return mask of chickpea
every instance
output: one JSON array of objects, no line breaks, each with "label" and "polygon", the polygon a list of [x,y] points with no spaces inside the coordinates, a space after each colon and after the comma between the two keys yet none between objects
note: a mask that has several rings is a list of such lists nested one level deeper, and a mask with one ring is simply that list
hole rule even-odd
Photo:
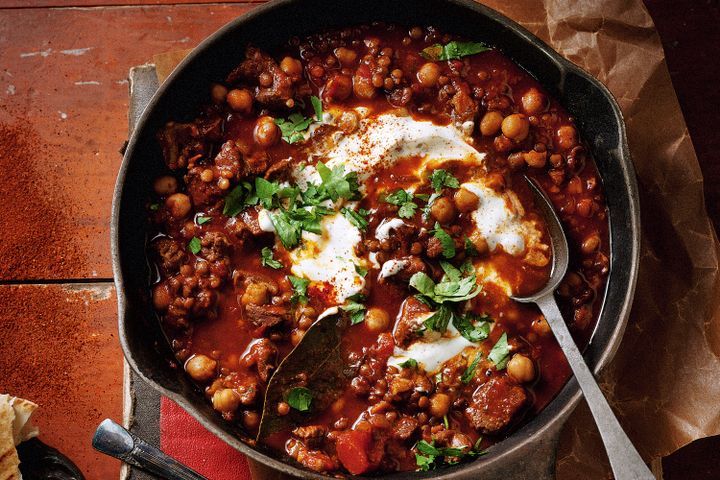
[{"label": "chickpea", "polygon": [[250,283],[247,287],[241,298],[241,304],[244,305],[252,304],[259,305],[264,305],[268,303],[269,299],[269,293],[267,285],[264,283]]},{"label": "chickpea", "polygon": [[365,318],[365,323],[367,327],[371,332],[376,333],[386,331],[389,326],[390,321],[388,313],[383,309],[375,307],[371,307],[367,312]]},{"label": "chickpea", "polygon": [[306,331],[301,329],[297,328],[299,329],[294,329],[291,333],[290,339],[293,346],[297,345],[302,339]]},{"label": "chickpea", "polygon": [[357,58],[357,53],[353,50],[343,47],[339,47],[334,50],[334,53],[339,62],[345,67],[352,66],[355,62]]},{"label": "chickpea", "polygon": [[477,251],[479,255],[483,255],[489,251],[489,246],[486,239],[484,237],[480,232],[474,231],[469,237],[470,242],[471,242]]},{"label": "chickpea", "polygon": [[274,81],[273,79],[273,75],[271,73],[267,72],[262,72],[258,77],[258,82],[261,87],[267,87],[265,88],[272,86]]},{"label": "chickpea", "polygon": [[213,180],[214,178],[214,174],[212,170],[210,169],[206,169],[201,172],[200,177],[203,182],[207,183]]},{"label": "chickpea", "polygon": [[269,116],[263,116],[258,119],[253,133],[253,137],[256,143],[263,148],[267,148],[275,144],[280,139],[280,129],[275,123],[273,118]]},{"label": "chickpea", "polygon": [[421,66],[416,75],[419,82],[422,87],[428,88],[432,87],[436,85],[440,76],[440,66],[433,62],[427,62]]},{"label": "chickpea", "polygon": [[481,120],[479,128],[481,133],[485,136],[491,136],[496,134],[500,129],[503,122],[503,117],[501,113],[496,111],[490,111],[485,114]]},{"label": "chickpea", "polygon": [[288,403],[284,402],[279,402],[277,406],[277,411],[278,415],[283,416],[287,415],[290,411],[290,407]]},{"label": "chickpea", "polygon": [[224,413],[232,413],[240,406],[240,397],[231,389],[224,388],[216,391],[212,397],[213,408],[218,411]]},{"label": "chickpea", "polygon": [[185,370],[195,381],[202,382],[207,382],[215,377],[217,362],[206,355],[198,354],[192,356],[185,364]]},{"label": "chickpea", "polygon": [[414,26],[416,27],[412,27],[409,31],[409,35],[412,39],[416,40],[421,38],[423,35],[423,29],[418,26]]},{"label": "chickpea", "polygon": [[251,411],[243,411],[243,423],[246,428],[250,430],[254,430],[259,426],[260,420],[260,416],[257,412]]},{"label": "chickpea", "polygon": [[358,114],[352,111],[348,111],[343,113],[340,117],[338,121],[338,126],[345,134],[349,134],[354,132],[359,126],[359,119]]},{"label": "chickpea", "polygon": [[532,322],[531,327],[536,334],[540,336],[546,336],[551,333],[551,329],[545,317],[541,315],[537,319]]},{"label": "chickpea", "polygon": [[523,94],[521,101],[523,108],[528,115],[535,115],[540,113],[545,110],[546,100],[543,94],[539,92],[536,88],[532,88]]},{"label": "chickpea", "polygon": [[582,243],[581,247],[582,253],[589,254],[595,251],[599,247],[600,243],[600,237],[596,234],[592,234],[585,239]]},{"label": "chickpea", "polygon": [[532,150],[523,154],[524,159],[528,166],[535,168],[542,168],[546,165],[547,159],[547,152],[539,152]]},{"label": "chickpea", "polygon": [[289,56],[286,56],[281,60],[280,65],[281,70],[290,77],[299,78],[301,77],[303,69],[302,64],[299,60]]},{"label": "chickpea", "polygon": [[168,209],[173,217],[179,219],[184,217],[190,212],[192,205],[189,196],[185,194],[181,193],[176,193],[166,198],[165,204]]},{"label": "chickpea", "polygon": [[157,284],[153,289],[152,298],[153,296],[153,304],[156,310],[162,311],[166,311],[172,301],[171,296],[167,289],[165,284]]},{"label": "chickpea", "polygon": [[448,223],[454,219],[456,215],[455,207],[452,201],[446,197],[438,197],[433,203],[430,209],[431,214],[439,223]]},{"label": "chickpea", "polygon": [[473,210],[477,208],[479,201],[479,197],[474,193],[464,188],[460,188],[454,195],[453,199],[456,207],[461,212],[468,212]]},{"label": "chickpea", "polygon": [[221,104],[225,102],[228,93],[228,89],[224,86],[220,84],[213,84],[211,91],[211,95],[213,103],[217,104]]},{"label": "chickpea", "polygon": [[[353,90],[356,96],[360,99],[372,99],[376,94],[376,87],[372,84],[372,79],[365,76],[356,74],[353,78]],[[365,65],[361,65],[362,68]]]},{"label": "chickpea", "polygon": [[530,124],[524,114],[512,114],[504,118],[501,126],[503,134],[507,137],[518,142],[528,138]]},{"label": "chickpea", "polygon": [[557,143],[559,147],[566,150],[570,149],[577,144],[577,134],[576,130],[573,126],[569,125],[565,125],[558,128],[557,132]]},{"label": "chickpea", "polygon": [[342,101],[348,98],[352,94],[353,88],[352,80],[349,76],[341,74],[335,74],[329,78],[325,85],[323,93],[323,97],[329,101],[335,100]]},{"label": "chickpea", "polygon": [[227,190],[230,186],[230,181],[226,178],[220,178],[217,183],[218,187],[222,190]]},{"label": "chickpea", "polygon": [[250,91],[246,89],[234,89],[227,93],[227,101],[232,110],[242,113],[247,114],[252,110],[253,102],[253,97]]},{"label": "chickpea", "polygon": [[155,191],[158,195],[171,195],[177,191],[178,183],[175,177],[168,175],[157,178],[154,183],[153,187]]},{"label": "chickpea", "polygon": [[508,375],[517,381],[523,383],[532,381],[535,377],[535,366],[531,359],[524,355],[520,354],[515,354],[510,360],[507,365],[507,369]]},{"label": "chickpea", "polygon": [[439,418],[444,417],[447,413],[449,409],[451,401],[449,395],[442,393],[435,393],[430,399],[430,405],[429,409],[430,413],[433,417]]}]

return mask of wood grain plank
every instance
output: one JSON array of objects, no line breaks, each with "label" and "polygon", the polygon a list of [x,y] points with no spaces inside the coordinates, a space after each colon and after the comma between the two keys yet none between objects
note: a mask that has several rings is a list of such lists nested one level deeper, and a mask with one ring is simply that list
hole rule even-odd
[{"label": "wood grain plank", "polygon": [[62,8],[85,7],[127,6],[150,5],[183,5],[200,4],[263,3],[267,0],[221,0],[223,1],[215,0],[0,0],[0,8]]},{"label": "wood grain plank", "polygon": [[0,217],[4,220],[0,233],[0,280],[84,278],[106,278],[112,276],[109,254],[109,217],[112,192],[121,157],[118,152],[127,136],[128,87],[126,77],[130,67],[148,61],[155,53],[192,47],[222,25],[251,8],[249,4],[229,5],[154,6],[90,9],[31,9],[3,10],[0,19],[0,149],[0,166],[5,177],[0,184]]},{"label": "wood grain plank", "polygon": [[120,462],[94,451],[90,444],[91,435],[100,421],[107,417],[122,420],[122,356],[117,338],[115,289],[111,283],[71,284],[0,286],[0,366],[0,391],[30,399],[41,405],[33,418],[40,427],[40,439],[70,457],[83,472],[88,480],[118,478]]}]

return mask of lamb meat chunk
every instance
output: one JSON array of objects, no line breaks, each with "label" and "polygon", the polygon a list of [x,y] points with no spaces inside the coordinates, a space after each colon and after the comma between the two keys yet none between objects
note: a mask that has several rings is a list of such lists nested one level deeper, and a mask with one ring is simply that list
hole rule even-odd
[{"label": "lamb meat chunk", "polygon": [[287,307],[276,305],[262,305],[248,304],[245,308],[246,314],[249,319],[254,325],[259,326],[271,327],[280,323],[289,318],[289,311]]},{"label": "lamb meat chunk", "polygon": [[406,416],[399,419],[394,425],[392,431],[393,436],[398,439],[402,440],[406,440],[411,437],[417,428],[419,423],[417,419],[413,417]]},{"label": "lamb meat chunk", "polygon": [[177,273],[181,265],[185,260],[186,254],[179,242],[173,239],[166,237],[162,237],[153,242],[153,246],[158,256],[159,261],[158,264],[159,268],[167,275],[169,275]]},{"label": "lamb meat chunk", "polygon": [[303,440],[306,445],[311,448],[319,448],[326,436],[328,431],[327,427],[319,425],[311,425],[307,426],[296,427],[292,432],[292,435],[296,438]]},{"label": "lamb meat chunk", "polygon": [[316,472],[326,472],[338,469],[338,463],[325,452],[320,450],[313,450],[309,448],[300,440],[292,439],[287,443],[286,449],[289,455],[306,468]]},{"label": "lamb meat chunk", "polygon": [[157,133],[156,137],[161,147],[164,159],[166,164],[170,170],[176,170],[187,167],[188,159],[200,154],[205,155],[207,148],[205,139],[201,137],[197,126],[193,123],[183,123],[169,122]]},{"label": "lamb meat chunk", "polygon": [[496,433],[506,428],[517,414],[527,403],[528,398],[524,388],[507,377],[503,376],[493,378],[481,386],[474,392],[471,404],[465,409],[465,414],[472,426],[484,434]]},{"label": "lamb meat chunk", "polygon": [[403,282],[409,282],[410,278],[416,273],[421,272],[427,272],[427,267],[424,261],[418,256],[410,255],[411,256],[404,257],[398,260],[406,261],[404,265],[400,271],[395,275],[391,277]]},{"label": "lamb meat chunk", "polygon": [[427,248],[425,253],[427,257],[432,259],[440,256],[443,252],[443,246],[441,241],[437,238],[433,236],[428,239],[427,244]]},{"label": "lamb meat chunk", "polygon": [[195,166],[189,170],[185,178],[188,193],[191,198],[193,205],[200,207],[214,204],[224,197],[225,192],[218,187],[217,182],[206,182],[202,181],[200,176],[205,167],[203,166]]},{"label": "lamb meat chunk", "polygon": [[412,296],[403,301],[396,325],[393,332],[393,337],[396,345],[404,349],[413,339],[417,337],[417,332],[423,323],[420,320],[422,315],[431,311],[427,305]]},{"label": "lamb meat chunk", "polygon": [[242,360],[243,366],[247,367],[256,366],[260,380],[265,383],[269,380],[270,372],[276,367],[274,365],[278,352],[276,347],[269,339],[263,338],[254,343],[247,355]]},{"label": "lamb meat chunk", "polygon": [[[245,82],[255,86],[255,100],[261,105],[274,108],[283,108],[287,106],[287,101],[293,98],[295,91],[293,79],[284,72],[273,58],[255,47],[248,47],[246,51],[246,59],[228,75],[226,81],[230,84]],[[273,82],[269,86],[265,83],[269,81]]]},{"label": "lamb meat chunk", "polygon": [[225,234],[218,232],[207,232],[201,240],[201,250],[200,255],[210,262],[215,262],[224,258],[227,257],[231,245]]}]

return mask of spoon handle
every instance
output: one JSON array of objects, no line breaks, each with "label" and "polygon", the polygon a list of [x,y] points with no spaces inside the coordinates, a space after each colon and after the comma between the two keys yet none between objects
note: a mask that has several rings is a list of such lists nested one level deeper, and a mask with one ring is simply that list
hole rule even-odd
[{"label": "spoon handle", "polygon": [[616,480],[651,480],[655,478],[623,430],[575,343],[562,317],[552,292],[536,300],[567,359],[583,393],[601,435]]},{"label": "spoon handle", "polygon": [[127,463],[169,480],[208,480],[188,467],[182,464],[128,431],[110,419],[105,419],[98,427],[93,437],[92,444],[96,450],[119,459]]}]

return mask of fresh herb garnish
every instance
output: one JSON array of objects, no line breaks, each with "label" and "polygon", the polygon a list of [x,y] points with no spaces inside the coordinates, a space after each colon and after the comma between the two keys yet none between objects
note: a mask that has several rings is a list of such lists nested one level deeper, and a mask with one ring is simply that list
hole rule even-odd
[{"label": "fresh herb garnish", "polygon": [[201,216],[197,216],[199,217],[196,217],[196,221],[197,225],[202,225],[212,220],[212,217]]},{"label": "fresh herb garnish", "polygon": [[495,365],[497,370],[503,370],[506,366],[509,359],[510,347],[507,340],[507,334],[504,332],[501,336],[497,342],[492,348],[488,355],[488,359],[492,361]]},{"label": "fresh herb garnish", "polygon": [[367,275],[368,271],[367,269],[357,264],[354,265],[356,273],[362,277],[364,277]]},{"label": "fresh herb garnish", "polygon": [[478,352],[474,359],[470,364],[462,375],[461,380],[463,384],[467,384],[471,381],[475,374],[476,368],[482,357],[482,353]]},{"label": "fresh herb garnish", "polygon": [[261,177],[255,177],[255,192],[260,202],[265,209],[270,209],[277,205],[275,205],[274,198],[280,190],[280,185],[276,182],[271,182]]},{"label": "fresh herb garnish", "polygon": [[276,269],[283,269],[283,264],[273,258],[273,254],[272,250],[268,247],[264,247],[261,251],[261,265],[265,267]]},{"label": "fresh herb garnish", "polygon": [[402,189],[396,191],[386,195],[384,199],[385,202],[394,205],[399,206],[398,215],[401,218],[409,218],[413,217],[418,207],[414,202],[414,194]]},{"label": "fresh herb garnish", "polygon": [[447,414],[443,416],[443,423],[446,429],[449,429],[449,421],[447,415]]},{"label": "fresh herb garnish", "polygon": [[311,102],[316,116],[308,118],[304,117],[301,113],[296,112],[289,115],[287,119],[278,118],[274,120],[281,130],[283,140],[291,144],[300,141],[304,139],[304,133],[314,121],[321,121],[322,117],[322,101],[317,97],[312,95]]},{"label": "fresh herb garnish", "polygon": [[423,322],[424,326],[428,329],[438,332],[443,333],[447,330],[447,327],[453,315],[452,309],[447,305],[440,305],[437,311],[435,312]]},{"label": "fresh herb garnish", "polygon": [[458,59],[463,57],[477,54],[491,49],[481,42],[464,42],[452,41],[445,45],[437,44],[426,48],[420,53],[424,58],[437,61],[438,60],[444,61],[445,60]]},{"label": "fresh herb garnish", "polygon": [[312,394],[310,390],[306,388],[302,387],[295,387],[290,390],[288,396],[287,401],[290,406],[295,409],[301,412],[305,412],[309,410],[312,400]]},{"label": "fresh herb garnish", "polygon": [[293,294],[291,298],[291,302],[305,304],[308,300],[307,293],[307,289],[309,285],[310,281],[309,280],[291,275],[288,275],[287,277],[293,289]]},{"label": "fresh herb garnish", "polygon": [[299,225],[291,220],[286,211],[282,209],[276,212],[271,212],[269,215],[278,236],[286,249],[293,249],[299,242],[301,237],[301,229]]},{"label": "fresh herb garnish", "polygon": [[156,211],[158,210],[160,206],[159,203],[154,203],[149,205],[149,209],[152,211]]},{"label": "fresh herb garnish", "polygon": [[454,281],[444,276],[440,283],[436,284],[428,275],[423,272],[419,272],[410,277],[409,285],[417,290],[428,299],[436,303],[441,304],[447,302],[453,302],[455,303],[471,299],[477,295],[482,288],[476,284],[476,276],[472,274],[457,281]]},{"label": "fresh herb garnish", "polygon": [[408,369],[415,369],[418,367],[418,363],[415,359],[409,358],[407,360],[399,364],[400,367]]},{"label": "fresh herb garnish", "polygon": [[443,169],[434,170],[430,176],[430,182],[436,193],[440,193],[442,189],[446,187],[456,189],[460,187],[459,180],[449,172]]},{"label": "fresh herb garnish", "polygon": [[[423,218],[426,220],[428,219],[431,213],[431,208],[433,204],[441,195],[438,193],[433,193],[427,197],[427,202],[425,206],[424,206],[422,210],[423,214]],[[419,195],[415,195],[417,199],[418,197],[419,199]]]},{"label": "fresh herb garnish", "polygon": [[478,317],[472,314],[463,315],[455,314],[452,319],[453,326],[456,328],[463,337],[472,342],[479,342],[488,338],[490,331],[492,319],[488,316],[485,315]]},{"label": "fresh herb garnish", "polygon": [[324,191],[331,200],[336,201],[340,198],[351,199],[356,197],[359,191],[359,186],[356,172],[350,172],[346,174],[344,165],[337,165],[331,169],[321,162],[316,163],[316,169],[321,178],[322,182],[321,186]]},{"label": "fresh herb garnish", "polygon": [[255,196],[253,185],[248,182],[241,182],[225,197],[225,201],[222,214],[230,217],[234,217],[240,213],[247,206],[256,204],[258,200],[256,194]]},{"label": "fresh herb garnish", "polygon": [[426,471],[433,469],[442,462],[452,464],[458,461],[454,459],[459,459],[472,452],[466,448],[457,448],[449,447],[439,448],[434,446],[434,442],[429,443],[424,440],[420,440],[415,446],[419,453],[416,453],[416,463],[421,470]]},{"label": "fresh herb garnish", "polygon": [[194,237],[189,241],[188,246],[189,250],[194,254],[196,254],[200,252],[201,248],[201,242],[199,238],[195,237]]},{"label": "fresh herb garnish", "polygon": [[366,299],[365,295],[359,294],[349,296],[346,304],[340,307],[343,310],[350,314],[351,325],[355,325],[360,323],[364,321],[366,312],[366,308],[363,303]]},{"label": "fresh herb garnish", "polygon": [[367,210],[361,208],[356,211],[344,207],[340,210],[350,223],[359,229],[365,231],[368,226],[368,222],[366,218],[369,213]]},{"label": "fresh herb garnish", "polygon": [[438,239],[441,243],[443,249],[442,253],[443,257],[448,258],[453,258],[456,253],[455,245],[454,241],[450,235],[440,226],[439,222],[436,222],[435,227],[432,232],[433,232],[434,237]]},{"label": "fresh herb garnish", "polygon": [[479,256],[479,253],[477,249],[473,243],[470,239],[471,238],[466,237],[464,243],[464,247],[465,255],[468,257],[474,257]]}]

